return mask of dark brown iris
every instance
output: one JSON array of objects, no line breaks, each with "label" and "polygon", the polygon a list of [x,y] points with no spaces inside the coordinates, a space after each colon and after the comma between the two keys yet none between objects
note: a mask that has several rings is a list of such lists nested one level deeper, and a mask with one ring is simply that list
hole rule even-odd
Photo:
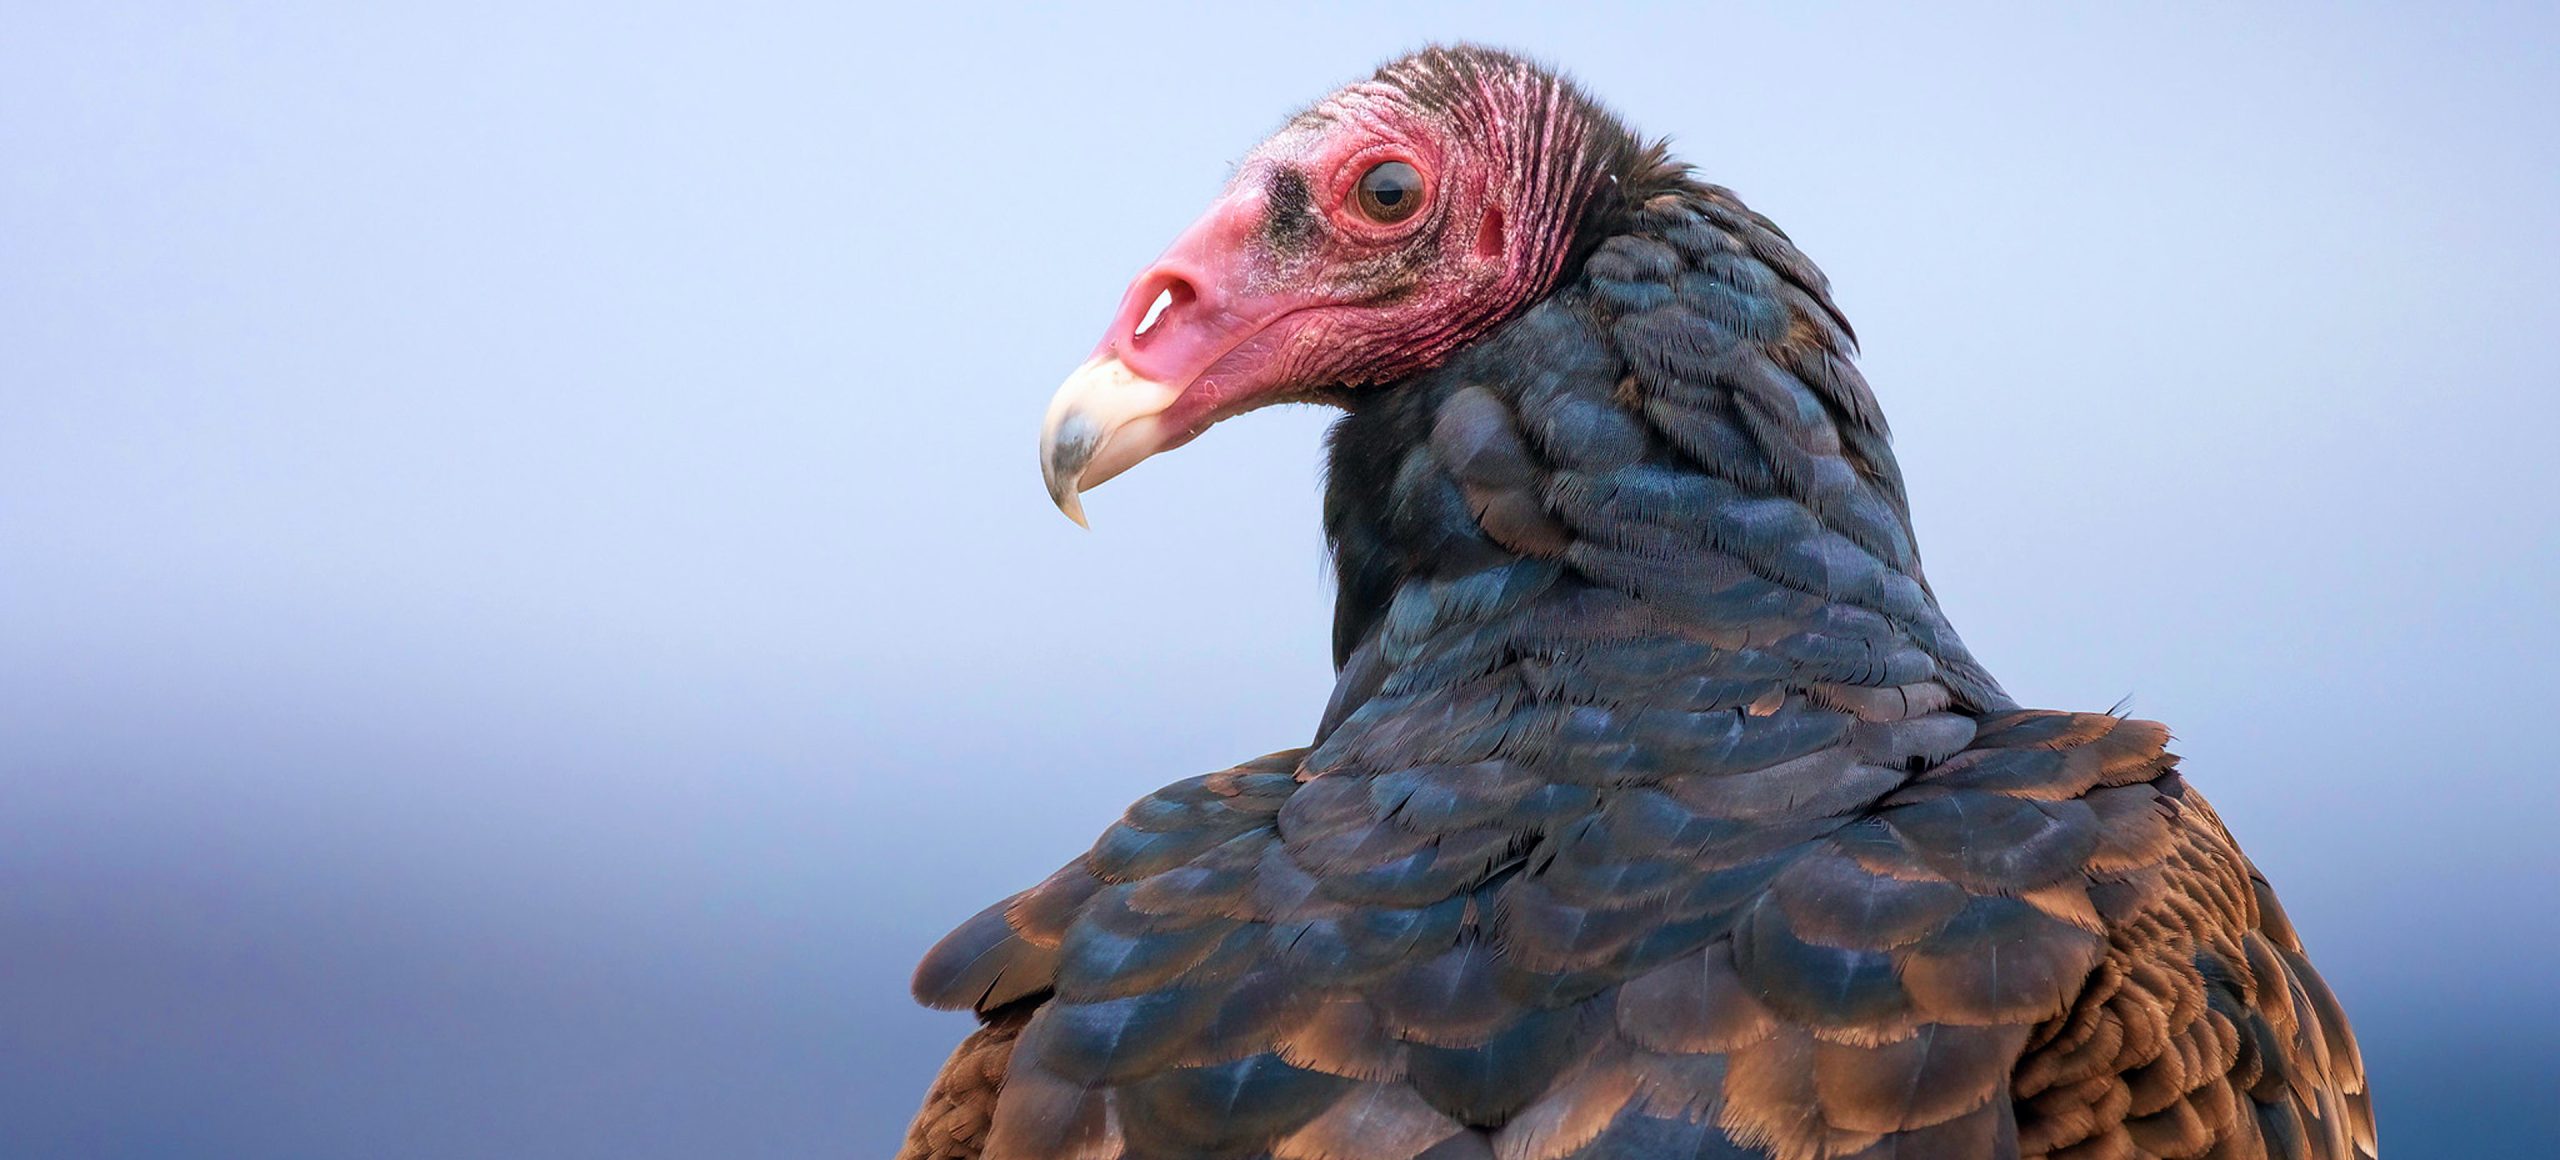
[{"label": "dark brown iris", "polygon": [[1421,208],[1423,185],[1421,176],[1413,166],[1403,161],[1387,161],[1371,167],[1360,178],[1356,187],[1355,200],[1361,213],[1372,221],[1391,225],[1409,218]]}]

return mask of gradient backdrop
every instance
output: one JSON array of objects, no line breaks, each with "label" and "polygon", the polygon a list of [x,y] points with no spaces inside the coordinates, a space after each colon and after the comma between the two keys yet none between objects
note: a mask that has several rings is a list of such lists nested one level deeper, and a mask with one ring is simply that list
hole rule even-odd
[{"label": "gradient backdrop", "polygon": [[1068,859],[1147,789],[1304,739],[1329,687],[1316,486],[1320,412],[1251,415],[1095,494],[1089,534],[1049,510],[1031,454],[1045,397],[1092,345],[1127,279],[1207,203],[1228,164],[1299,104],[1426,38],[1479,38],[1544,54],[1784,225],[1833,276],[1898,433],[1934,581],[1977,652],[2031,705],[2131,709],[2175,725],[2192,774],[2275,881],[2361,1031],[2396,1156],[2546,1156],[2560,1125],[2560,851],[2554,851],[2560,403],[2560,17],[2546,4],[2093,9],[1734,6],[1557,11],[1373,4],[1255,13],[1173,6],[861,16],[844,6],[0,5],[0,1157],[795,1157],[884,1155],[964,1019],[909,1006],[908,968],[947,926]]}]

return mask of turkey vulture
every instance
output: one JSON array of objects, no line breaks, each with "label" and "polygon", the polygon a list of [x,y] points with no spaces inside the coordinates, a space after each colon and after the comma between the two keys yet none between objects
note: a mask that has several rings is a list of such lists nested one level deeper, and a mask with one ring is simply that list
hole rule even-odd
[{"label": "turkey vulture", "polygon": [[932,1086],[900,1155],[911,1158],[1271,1157],[1280,1160],[1951,1157],[2373,1157],[2376,1137],[2356,1042],[2275,897],[2146,720],[2018,707],[1957,637],[1925,582],[1887,429],[1822,275],[1781,231],[1539,65],[1483,48],[1429,48],[1321,100],[1248,155],[1219,201],[1131,286],[1097,352],[1057,393],[1041,441],[1052,498],[1081,521],[1080,493],[1240,412],[1286,400],[1336,404],[1324,514],[1337,572],[1336,686],[1311,742],[1156,791],[1053,877],[971,918],[931,951],[915,977],[920,1000],[981,1019]]}]

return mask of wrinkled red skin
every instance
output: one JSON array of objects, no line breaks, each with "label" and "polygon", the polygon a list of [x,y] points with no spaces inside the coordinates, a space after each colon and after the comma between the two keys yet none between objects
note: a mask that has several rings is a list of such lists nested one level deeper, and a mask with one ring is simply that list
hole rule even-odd
[{"label": "wrinkled red skin", "polygon": [[[1373,83],[1348,87],[1301,115],[1245,159],[1222,197],[1133,282],[1094,357],[1117,357],[1140,376],[1181,389],[1163,416],[1170,449],[1233,414],[1340,386],[1393,381],[1426,369],[1552,284],[1571,238],[1573,212],[1589,191],[1539,187],[1537,177],[1558,171],[1514,155],[1535,131],[1553,149],[1559,117],[1543,116],[1547,104],[1495,81],[1449,110],[1423,110],[1390,86]],[[1422,176],[1421,209],[1399,223],[1379,224],[1360,211],[1353,194],[1363,173],[1389,160],[1408,163]],[[1138,329],[1160,293],[1173,299],[1143,334]]]}]

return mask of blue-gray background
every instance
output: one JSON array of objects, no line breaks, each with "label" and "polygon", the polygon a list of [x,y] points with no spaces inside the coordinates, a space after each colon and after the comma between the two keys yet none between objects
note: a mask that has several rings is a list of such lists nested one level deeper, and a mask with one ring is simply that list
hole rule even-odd
[{"label": "blue-gray background", "polygon": [[862,16],[848,6],[35,4],[0,11],[0,1155],[15,1157],[786,1157],[884,1154],[962,1020],[907,1004],[908,966],[947,925],[1066,860],[1141,792],[1303,738],[1328,688],[1313,411],[1252,415],[1096,494],[1090,535],[1048,509],[1030,451],[1042,402],[1098,335],[1125,281],[1206,202],[1235,158],[1300,102],[1427,38],[1482,37],[1555,59],[1787,228],[1834,277],[1898,432],[1935,581],[1976,650],[2031,704],[2133,710],[2174,723],[2191,772],[2276,882],[2362,1031],[2387,1137],[2401,1156],[2547,1156],[2560,1086],[2560,853],[2552,849],[2560,482],[2551,447],[2560,346],[2560,21],[2546,5],[2097,11],[2082,7],[1520,10],[1363,4],[1281,13],[1169,7]]}]

